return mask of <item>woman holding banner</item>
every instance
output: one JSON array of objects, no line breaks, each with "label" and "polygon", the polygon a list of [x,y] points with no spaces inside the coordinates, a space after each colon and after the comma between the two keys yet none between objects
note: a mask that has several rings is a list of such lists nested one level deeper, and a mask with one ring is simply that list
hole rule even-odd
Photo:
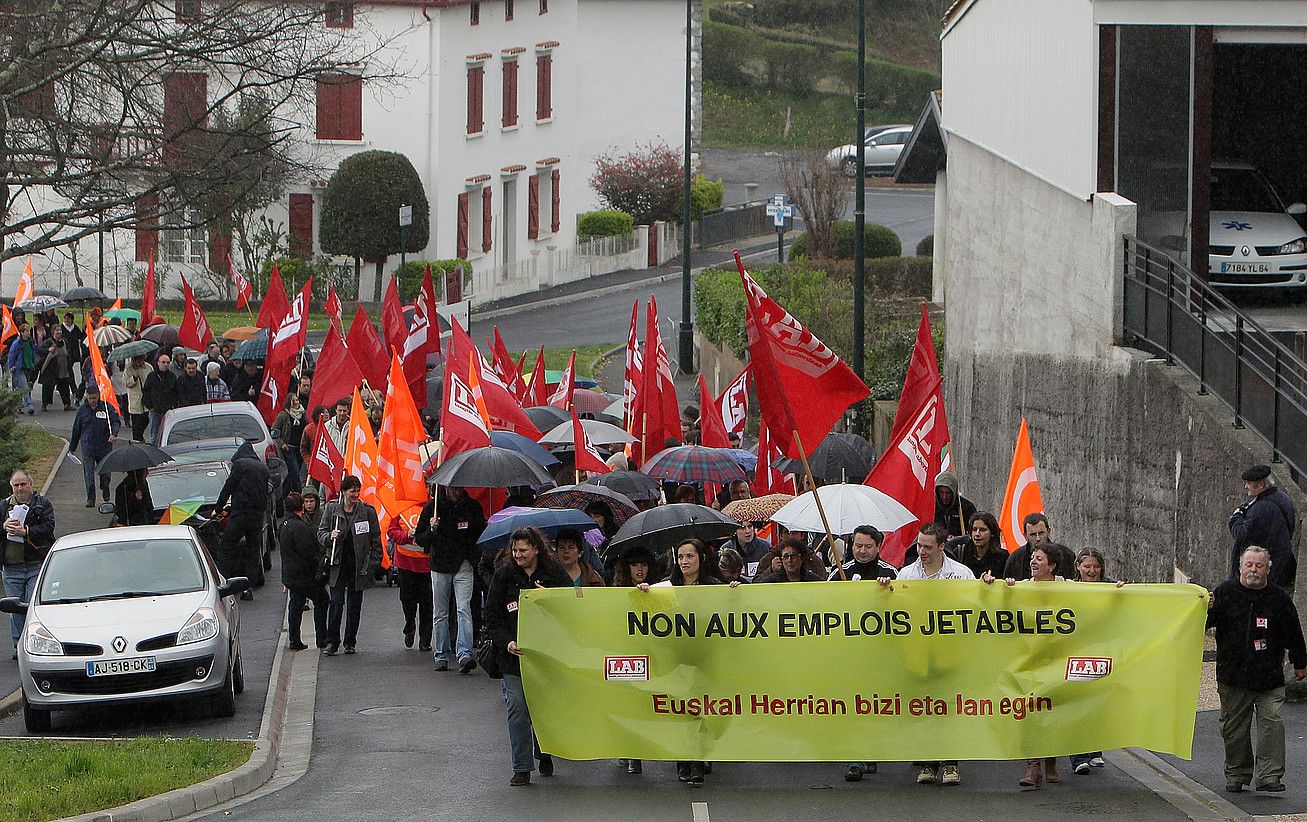
[{"label": "woman holding banner", "polygon": [[[613,587],[633,587],[648,583],[654,562],[652,552],[646,547],[637,545],[629,548],[616,561],[614,566]],[[619,767],[625,767],[629,774],[642,774],[642,759],[618,759]]]},{"label": "woman holding banner", "polygon": [[494,641],[503,677],[503,686],[513,770],[510,786],[529,786],[533,753],[538,760],[540,775],[546,777],[553,775],[553,757],[540,751],[532,727],[522,683],[519,658],[522,652],[517,642],[518,600],[522,589],[571,586],[572,581],[554,558],[544,535],[539,529],[533,527],[515,530],[510,537],[512,561],[496,568],[486,598],[483,625]]}]

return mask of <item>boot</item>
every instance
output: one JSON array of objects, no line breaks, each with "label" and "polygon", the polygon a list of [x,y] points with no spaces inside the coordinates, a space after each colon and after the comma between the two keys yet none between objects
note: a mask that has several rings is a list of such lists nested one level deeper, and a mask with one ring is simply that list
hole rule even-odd
[{"label": "boot", "polygon": [[1028,760],[1028,768],[1026,773],[1019,781],[1018,785],[1024,789],[1037,789],[1043,784],[1043,775],[1041,771],[1041,760],[1037,759]]},{"label": "boot", "polygon": [[1044,760],[1045,770],[1045,781],[1051,784],[1060,783],[1061,779],[1056,767],[1056,758],[1047,758]]}]

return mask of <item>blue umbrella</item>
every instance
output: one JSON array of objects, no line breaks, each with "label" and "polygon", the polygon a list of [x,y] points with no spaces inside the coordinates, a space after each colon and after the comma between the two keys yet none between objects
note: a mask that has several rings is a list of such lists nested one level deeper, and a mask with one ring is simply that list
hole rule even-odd
[{"label": "blue umbrella", "polygon": [[232,354],[232,359],[266,361],[268,342],[268,329],[261,329],[254,337],[241,343]]},{"label": "blue umbrella", "polygon": [[729,449],[729,452],[734,460],[743,468],[747,471],[755,470],[758,459],[757,455],[743,449]]},{"label": "blue umbrella", "polygon": [[478,541],[483,550],[498,550],[507,546],[510,535],[519,528],[535,527],[541,530],[552,540],[560,530],[568,528],[584,531],[596,528],[597,524],[591,517],[574,509],[509,507],[493,515]]},{"label": "blue umbrella", "polygon": [[490,438],[493,445],[510,449],[519,453],[538,463],[547,469],[562,463],[536,442],[525,436],[513,432],[496,430],[491,432]]}]

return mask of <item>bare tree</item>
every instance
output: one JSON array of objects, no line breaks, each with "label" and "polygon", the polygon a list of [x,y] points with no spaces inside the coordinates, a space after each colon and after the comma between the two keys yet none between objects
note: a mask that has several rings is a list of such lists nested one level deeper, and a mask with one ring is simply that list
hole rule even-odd
[{"label": "bare tree", "polygon": [[843,217],[847,207],[848,183],[839,170],[827,164],[824,151],[785,153],[779,163],[784,185],[788,196],[803,218],[810,240],[810,249],[814,256],[826,258],[831,256],[834,225]]},{"label": "bare tree", "polygon": [[360,16],[352,29],[325,26],[323,4],[224,0],[5,0],[0,3],[0,260],[73,244],[82,237],[119,228],[193,227],[249,211],[272,190],[278,196],[291,169],[314,171],[314,159],[304,139],[305,123],[311,128],[316,85],[348,73],[372,82],[394,76],[377,58],[382,42]]}]

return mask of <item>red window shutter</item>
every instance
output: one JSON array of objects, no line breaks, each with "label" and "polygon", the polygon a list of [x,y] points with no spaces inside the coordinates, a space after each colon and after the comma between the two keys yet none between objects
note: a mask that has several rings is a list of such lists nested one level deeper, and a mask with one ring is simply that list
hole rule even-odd
[{"label": "red window shutter", "polygon": [[470,4],[470,25],[475,26],[479,25],[479,10],[480,4],[478,0],[473,0]]},{"label": "red window shutter", "polygon": [[518,71],[518,62],[514,60],[503,62],[503,95],[502,106],[503,112],[502,123],[503,127],[509,127],[517,125],[518,119],[517,105],[518,101],[517,83]]},{"label": "red window shutter", "polygon": [[56,101],[54,82],[50,82],[21,95],[14,99],[11,104],[11,114],[16,117],[27,117],[39,119],[50,119],[54,117]]},{"label": "red window shutter", "polygon": [[231,254],[232,239],[226,221],[221,221],[209,227],[209,271],[224,275],[228,273],[228,260]]},{"label": "red window shutter", "polygon": [[505,0],[505,21],[511,21],[514,19],[514,0]]},{"label": "red window shutter", "polygon": [[469,194],[465,192],[458,195],[457,226],[457,242],[456,257],[460,259],[466,259],[468,255],[469,243]]},{"label": "red window shutter", "polygon": [[483,105],[484,68],[481,64],[468,67],[467,112],[467,134],[476,134],[482,132],[484,128]]},{"label": "red window shutter", "polygon": [[539,176],[534,174],[528,178],[528,228],[527,233],[528,239],[535,240],[539,235]]},{"label": "red window shutter", "polygon": [[135,260],[139,262],[148,262],[152,256],[157,257],[159,238],[158,231],[152,228],[144,228],[140,226],[153,226],[157,224],[158,214],[159,196],[157,192],[151,192],[138,197],[135,204],[135,215],[138,226],[135,230]]},{"label": "red window shutter", "polygon": [[482,252],[489,252],[492,247],[492,189],[489,185],[482,188]]},{"label": "red window shutter", "polygon": [[313,255],[314,199],[311,194],[291,193],[289,201],[289,251],[291,256],[306,259]]},{"label": "red window shutter", "polygon": [[345,74],[320,75],[317,81],[316,112],[316,137],[321,140],[362,140],[362,77]]},{"label": "red window shutter", "polygon": [[552,115],[552,97],[551,93],[552,83],[552,55],[547,53],[537,55],[536,120],[542,120],[549,119]]},{"label": "red window shutter", "polygon": [[551,172],[551,233],[558,233],[560,226],[560,171],[556,169]]}]

